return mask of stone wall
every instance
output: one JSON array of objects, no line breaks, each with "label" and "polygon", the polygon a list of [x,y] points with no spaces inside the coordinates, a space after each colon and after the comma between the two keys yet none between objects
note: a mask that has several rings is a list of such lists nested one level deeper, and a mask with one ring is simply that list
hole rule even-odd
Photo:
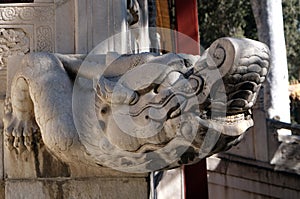
[{"label": "stone wall", "polygon": [[210,198],[245,198],[249,199],[262,198],[266,199],[277,198],[286,198],[295,199],[300,197],[300,183],[299,176],[296,174],[280,171],[275,171],[273,166],[266,162],[257,161],[237,156],[222,154],[224,155],[215,156],[207,159],[208,171],[209,195]]},{"label": "stone wall", "polygon": [[[299,149],[299,142],[292,142],[292,136],[285,136],[288,144],[284,143],[283,138],[278,136],[275,128],[272,128],[266,121],[266,114],[264,110],[264,102],[263,95],[260,95],[253,109],[254,127],[250,128],[241,142],[236,146],[224,153],[211,157],[207,159],[209,198],[291,198],[300,198],[299,159],[298,150],[292,151],[291,148]],[[288,149],[285,151],[285,155],[281,156],[277,164],[274,158],[280,156],[280,149],[283,144],[289,145]],[[277,165],[279,163],[284,165]]]}]

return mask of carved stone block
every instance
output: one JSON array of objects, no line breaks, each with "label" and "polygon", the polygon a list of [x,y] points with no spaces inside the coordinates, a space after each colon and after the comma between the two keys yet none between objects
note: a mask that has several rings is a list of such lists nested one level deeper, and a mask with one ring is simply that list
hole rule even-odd
[{"label": "carved stone block", "polygon": [[[55,48],[55,27],[54,6],[53,1],[39,1],[43,3],[36,3],[32,4],[28,3],[24,4],[0,4],[0,78],[2,83],[0,87],[1,107],[2,113],[4,112],[4,100],[6,93],[7,67],[8,63],[8,58],[14,56],[23,56],[29,52],[42,51],[53,52]],[[35,161],[35,154],[32,152],[25,152],[23,158],[19,158],[11,154],[4,152],[5,168],[5,175],[9,177],[17,178],[22,177],[37,177],[36,171],[37,165]],[[10,71],[14,71],[13,67]],[[2,114],[0,118],[3,118]]]},{"label": "carved stone block", "polygon": [[0,46],[1,47],[0,54],[0,67],[4,68],[7,63],[7,57],[14,55],[23,55],[29,52],[40,51],[53,52],[55,48],[55,25],[54,8],[54,4],[48,3],[36,3],[34,4],[0,4],[0,39],[1,37]]},{"label": "carved stone block", "polygon": [[36,53],[26,55],[13,76],[5,110],[4,129],[6,149],[20,156],[28,151],[35,151],[42,146],[71,168],[79,164],[85,164],[92,167],[107,167],[122,171],[140,173],[176,167],[182,164],[189,164],[215,153],[226,150],[239,141],[245,131],[253,125],[250,110],[255,102],[259,89],[267,74],[269,62],[269,51],[265,45],[256,41],[245,39],[221,38],[212,44],[202,57],[196,56],[170,53],[165,55],[146,53],[135,55],[95,55],[89,56]]},{"label": "carved stone block", "polygon": [[45,199],[62,198],[121,198],[132,198],[147,199],[148,197],[147,183],[145,179],[129,178],[102,178],[98,179],[94,178],[84,178],[86,179],[68,180],[64,179],[56,180],[32,181],[34,180],[12,181],[8,181],[6,187],[6,193],[10,193],[6,197],[7,199],[26,198],[41,198]]}]

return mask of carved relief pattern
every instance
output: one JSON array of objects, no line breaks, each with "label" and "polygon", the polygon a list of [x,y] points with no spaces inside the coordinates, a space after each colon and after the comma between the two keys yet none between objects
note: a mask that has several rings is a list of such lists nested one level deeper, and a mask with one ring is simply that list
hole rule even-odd
[{"label": "carved relief pattern", "polygon": [[10,22],[22,20],[29,21],[35,19],[37,19],[41,21],[47,21],[52,20],[52,17],[54,13],[53,9],[50,7],[44,8],[46,7],[3,7],[5,8],[0,8],[0,21],[8,21]]},{"label": "carved relief pattern", "polygon": [[20,16],[21,19],[26,20],[32,20],[35,16],[35,9],[31,7],[23,7],[25,8],[21,9]]},{"label": "carved relief pattern", "polygon": [[36,50],[39,51],[47,52],[51,52],[53,51],[53,47],[52,40],[53,42],[52,33],[52,29],[48,26],[41,26],[37,28],[37,43]]},{"label": "carved relief pattern", "polygon": [[18,14],[17,13],[17,9],[15,9],[11,7],[6,7],[8,8],[1,9],[1,20],[7,21],[11,21],[15,19],[16,18]]},{"label": "carved relief pattern", "polygon": [[22,29],[16,28],[10,28],[4,29],[6,28],[1,28],[0,31],[0,68],[6,67],[4,66],[7,65],[7,60],[8,56],[19,55],[24,55],[29,52],[30,46],[30,41],[28,36]]},{"label": "carved relief pattern", "polygon": [[4,4],[0,4],[0,68],[6,68],[8,56],[17,55],[23,55],[31,51],[40,51],[53,52],[55,43],[54,34],[54,4],[41,4],[37,3],[33,4],[24,6],[12,6]]}]

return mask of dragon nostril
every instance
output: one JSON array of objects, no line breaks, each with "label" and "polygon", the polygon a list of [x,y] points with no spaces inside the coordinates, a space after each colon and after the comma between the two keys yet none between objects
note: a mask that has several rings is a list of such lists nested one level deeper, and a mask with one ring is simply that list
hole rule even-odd
[{"label": "dragon nostril", "polygon": [[103,107],[101,110],[101,114],[103,114],[103,115],[107,113],[108,111],[108,107]]},{"label": "dragon nostril", "polygon": [[153,89],[153,91],[156,95],[157,94],[159,93],[159,89],[158,91],[160,85],[158,84],[156,84]]}]

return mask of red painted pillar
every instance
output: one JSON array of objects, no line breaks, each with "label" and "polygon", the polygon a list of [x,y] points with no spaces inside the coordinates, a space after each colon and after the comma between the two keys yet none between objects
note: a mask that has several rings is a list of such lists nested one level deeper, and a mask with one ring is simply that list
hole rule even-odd
[{"label": "red painted pillar", "polygon": [[[199,32],[198,19],[197,4],[196,0],[175,0],[176,26],[177,24],[176,30],[181,33],[182,33],[187,36],[182,36],[179,34],[177,38],[177,53],[181,53],[196,54],[194,55],[200,54],[199,41]],[[193,42],[189,39],[192,39],[196,42]]]},{"label": "red painted pillar", "polygon": [[[186,53],[195,55],[200,54],[200,44],[198,23],[197,0],[175,0],[176,19],[177,27],[177,31],[187,36],[181,36],[180,33],[177,39],[177,53]],[[185,199],[208,199],[208,189],[207,178],[206,161],[205,159],[198,163],[198,164],[186,166],[183,167],[184,172],[185,184]]]}]

